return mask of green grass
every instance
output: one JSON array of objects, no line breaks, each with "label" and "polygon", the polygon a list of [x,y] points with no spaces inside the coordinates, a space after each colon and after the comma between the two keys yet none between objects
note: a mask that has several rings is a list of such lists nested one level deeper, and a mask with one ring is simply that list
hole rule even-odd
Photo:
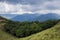
[{"label": "green grass", "polygon": [[30,36],[22,38],[17,38],[5,32],[1,29],[0,30],[0,40],[60,40],[60,22],[53,27],[43,31],[35,34],[33,34]]}]

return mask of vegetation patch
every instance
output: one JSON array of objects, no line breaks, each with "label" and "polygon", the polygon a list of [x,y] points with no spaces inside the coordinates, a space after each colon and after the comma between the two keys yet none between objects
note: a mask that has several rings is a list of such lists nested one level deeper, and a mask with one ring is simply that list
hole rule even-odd
[{"label": "vegetation patch", "polygon": [[40,32],[48,28],[50,28],[59,22],[59,20],[47,20],[49,21],[41,22],[37,21],[31,22],[20,22],[8,21],[4,26],[4,30],[9,33],[19,38],[28,36],[35,33]]}]

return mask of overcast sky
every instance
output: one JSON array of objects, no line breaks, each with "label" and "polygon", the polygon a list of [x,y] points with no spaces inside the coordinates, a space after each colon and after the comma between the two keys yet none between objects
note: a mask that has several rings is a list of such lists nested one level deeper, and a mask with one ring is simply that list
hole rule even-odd
[{"label": "overcast sky", "polygon": [[60,0],[0,0],[0,14],[22,14],[27,13],[32,14],[37,13],[42,14],[51,13],[55,13],[60,14]]}]

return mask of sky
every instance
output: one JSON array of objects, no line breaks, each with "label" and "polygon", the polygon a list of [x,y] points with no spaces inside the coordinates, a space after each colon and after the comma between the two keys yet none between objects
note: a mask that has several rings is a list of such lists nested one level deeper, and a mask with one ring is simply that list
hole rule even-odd
[{"label": "sky", "polygon": [[53,13],[60,14],[60,0],[0,0],[0,14],[26,14],[24,13],[32,14],[39,13],[37,14],[42,14]]}]

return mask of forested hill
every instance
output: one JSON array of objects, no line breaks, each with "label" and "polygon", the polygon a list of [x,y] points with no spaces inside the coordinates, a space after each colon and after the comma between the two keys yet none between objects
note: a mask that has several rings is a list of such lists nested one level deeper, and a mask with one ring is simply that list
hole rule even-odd
[{"label": "forested hill", "polygon": [[0,40],[60,40],[60,22],[58,23],[54,26],[51,28],[38,33],[32,35],[28,37],[21,38],[17,38],[4,31],[1,29],[0,30]]},{"label": "forested hill", "polygon": [[4,25],[4,29],[6,32],[11,34],[17,37],[17,38],[26,37],[31,35],[42,31],[52,27],[58,23],[60,21],[58,20],[49,20],[47,21],[41,22],[37,21],[27,22],[18,22],[10,21]]},{"label": "forested hill", "polygon": [[[37,21],[27,22],[28,21],[24,22],[19,22],[8,20],[8,22],[3,21],[0,23],[1,28],[0,26],[0,40],[59,40],[60,38],[60,33],[59,35],[60,30],[59,32],[60,26],[60,20],[49,20],[42,22]],[[1,25],[2,24],[5,23],[7,23],[2,26]],[[3,18],[2,16],[1,18]],[[3,26],[3,30],[2,28]],[[4,20],[5,20],[5,19],[4,18]],[[57,23],[58,23],[58,24],[57,25]]]}]

